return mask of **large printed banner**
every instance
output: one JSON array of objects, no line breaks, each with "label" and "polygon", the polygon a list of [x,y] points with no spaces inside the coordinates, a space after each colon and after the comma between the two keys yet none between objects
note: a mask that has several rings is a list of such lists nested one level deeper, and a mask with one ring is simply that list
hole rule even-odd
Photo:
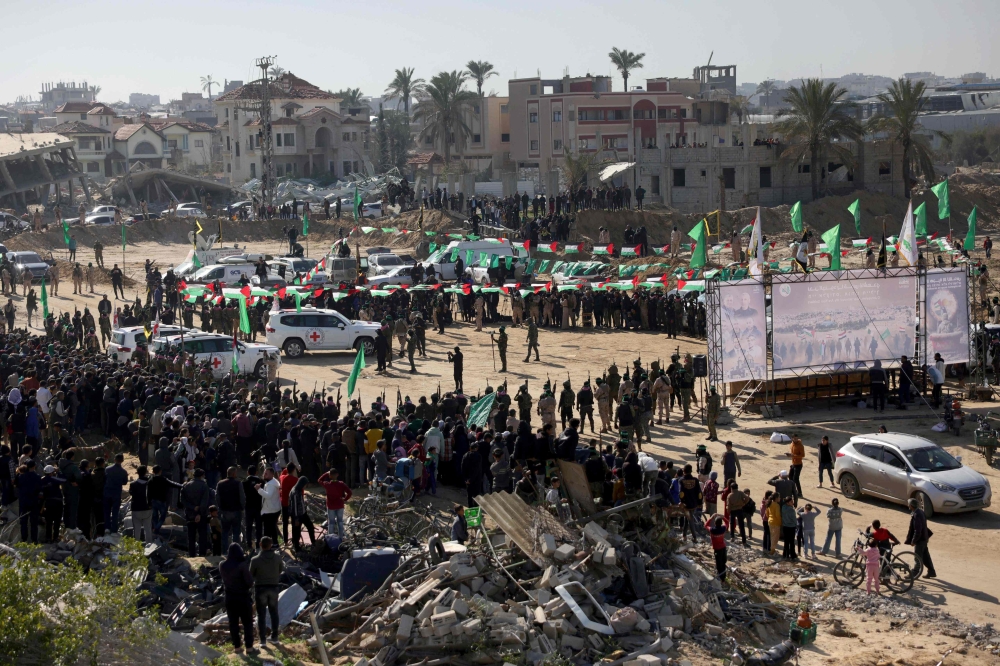
[{"label": "large printed banner", "polygon": [[763,380],[767,378],[766,357],[766,317],[763,285],[754,279],[720,284],[723,382],[743,381],[753,379]]},{"label": "large printed banner", "polygon": [[926,281],[927,361],[929,365],[933,363],[935,353],[940,353],[946,364],[969,362],[969,320],[967,275],[965,271],[941,271],[932,269],[927,272]]},{"label": "large printed banner", "polygon": [[912,275],[894,275],[891,269],[882,277],[847,278],[844,270],[842,279],[811,280],[800,275],[774,276],[772,285],[773,368],[775,377],[869,368],[878,359],[884,368],[898,365],[901,355],[912,356],[915,347],[916,295],[916,278]]}]

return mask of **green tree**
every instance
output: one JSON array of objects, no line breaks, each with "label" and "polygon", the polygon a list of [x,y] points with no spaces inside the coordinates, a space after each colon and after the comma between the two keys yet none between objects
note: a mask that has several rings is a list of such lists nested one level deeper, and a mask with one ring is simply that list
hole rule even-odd
[{"label": "green tree", "polygon": [[781,136],[786,145],[780,159],[786,162],[797,163],[809,155],[812,197],[818,199],[821,158],[827,153],[833,153],[842,163],[853,166],[855,162],[853,154],[846,143],[839,140],[862,140],[863,130],[859,122],[850,114],[849,107],[839,102],[847,91],[833,83],[825,84],[819,79],[805,79],[800,87],[791,87],[785,99],[791,108],[780,111],[778,121],[773,126],[773,132]]},{"label": "green tree", "polygon": [[386,173],[391,167],[390,141],[386,125],[384,111],[380,105],[377,123],[376,124],[376,140],[377,158],[376,167],[378,173]]},{"label": "green tree", "polygon": [[[906,198],[911,198],[911,173],[915,170],[917,174],[925,177],[928,182],[933,182],[935,177],[932,152],[925,134],[931,130],[924,129],[919,120],[919,114],[924,104],[925,85],[923,81],[914,82],[908,79],[903,78],[893,82],[888,90],[877,96],[888,113],[881,113],[872,117],[868,122],[866,129],[868,133],[875,135],[885,134],[891,142],[899,144],[903,150],[903,177]],[[934,130],[933,133],[945,137],[946,141],[950,141],[950,137]]]},{"label": "green tree", "polygon": [[137,587],[145,577],[148,564],[142,553],[142,544],[126,537],[118,547],[115,562],[105,556],[103,568],[92,567],[87,571],[71,557],[62,565],[49,564],[39,546],[18,546],[18,555],[0,556],[0,615],[3,619],[3,629],[0,633],[0,663],[26,665],[58,664],[65,665],[106,663],[122,659],[130,663],[153,663],[157,649],[167,632],[154,607],[138,610],[137,605],[144,594]]},{"label": "green tree", "polygon": [[402,100],[404,105],[404,109],[408,115],[410,108],[410,98],[420,94],[424,91],[425,81],[421,78],[414,78],[414,68],[405,68],[395,70],[395,76],[386,89],[385,93],[389,99],[398,98]]},{"label": "green tree", "polygon": [[730,101],[730,105],[731,111],[737,115],[741,124],[743,123],[744,117],[749,115],[750,110],[750,106],[748,98],[741,95],[736,95]]},{"label": "green tree", "polygon": [[570,194],[571,198],[581,187],[586,185],[589,173],[598,165],[597,152],[567,152],[564,158],[565,177],[567,182],[567,188]]},{"label": "green tree", "polygon": [[451,147],[453,143],[461,153],[464,142],[471,134],[471,130],[464,119],[464,113],[480,98],[474,93],[463,88],[467,76],[464,71],[442,72],[434,76],[426,88],[428,98],[417,103],[414,110],[414,118],[423,124],[420,137],[429,137],[435,142],[442,140],[446,169],[451,168]]},{"label": "green tree", "polygon": [[622,75],[624,83],[624,90],[628,92],[628,80],[630,72],[636,69],[643,67],[642,60],[646,53],[634,53],[627,50],[621,50],[614,46],[609,54],[612,63]]},{"label": "green tree", "polygon": [[766,80],[759,84],[758,85],[755,94],[759,95],[762,98],[766,98],[766,102],[760,102],[760,105],[765,107],[770,106],[770,98],[776,89],[775,84],[773,80]]},{"label": "green tree", "polygon": [[207,90],[209,99],[211,99],[212,95],[212,86],[218,84],[211,75],[201,76],[202,90]]},{"label": "green tree", "polygon": [[977,165],[985,161],[1000,162],[1000,127],[988,126],[976,130],[956,132],[948,137],[952,140],[943,144],[937,151],[937,155],[940,160],[946,162],[953,161],[960,165],[967,161],[971,165]]},{"label": "green tree", "polygon": [[279,66],[272,66],[269,71],[269,73],[272,79],[276,79],[286,72],[286,70]]},{"label": "green tree", "polygon": [[481,98],[484,96],[482,91],[485,80],[492,76],[498,76],[498,72],[495,71],[492,64],[486,61],[478,61],[470,60],[466,65],[467,72],[470,78],[476,83],[477,91],[477,95]]},{"label": "green tree", "polygon": [[363,111],[370,112],[370,107],[367,101],[363,100],[363,95],[360,88],[349,88],[332,93],[341,100],[340,106],[342,112],[348,112],[355,111],[350,115],[357,115]]},{"label": "green tree", "polygon": [[408,152],[412,146],[412,136],[410,131],[409,114],[402,111],[387,111],[384,113],[385,119],[386,133],[389,145],[389,159],[391,164],[402,172],[405,168],[408,157]]}]

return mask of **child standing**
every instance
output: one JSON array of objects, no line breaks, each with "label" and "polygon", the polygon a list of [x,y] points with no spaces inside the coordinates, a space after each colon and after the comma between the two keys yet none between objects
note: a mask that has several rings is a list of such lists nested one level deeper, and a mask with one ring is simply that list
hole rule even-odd
[{"label": "child standing", "polygon": [[815,517],[820,514],[820,509],[814,507],[810,504],[807,504],[798,510],[799,520],[800,521],[804,555],[808,557],[811,549],[811,558],[816,560],[815,531]]},{"label": "child standing", "polygon": [[219,511],[217,506],[213,505],[209,507],[209,518],[210,538],[212,546],[212,552],[214,556],[221,556],[222,552],[222,530],[221,521],[219,517]]},{"label": "child standing", "polygon": [[706,522],[704,526],[708,532],[715,557],[717,574],[721,582],[726,579],[727,548],[725,537],[728,527],[728,521],[722,516],[716,513],[711,516]]},{"label": "child standing", "polygon": [[456,516],[452,526],[451,535],[453,540],[463,545],[468,538],[468,530],[466,520],[464,515],[465,511],[464,507],[460,505],[455,505],[454,512]]},{"label": "child standing", "polygon": [[880,582],[879,578],[880,564],[880,557],[881,553],[874,540],[869,540],[867,546],[864,552],[866,559],[867,587],[867,594],[872,595],[872,584],[874,580],[875,595],[880,595]]},{"label": "child standing", "polygon": [[425,466],[425,474],[427,481],[427,487],[431,495],[436,495],[437,481],[436,476],[438,468],[439,458],[436,445],[428,448],[427,459]]}]

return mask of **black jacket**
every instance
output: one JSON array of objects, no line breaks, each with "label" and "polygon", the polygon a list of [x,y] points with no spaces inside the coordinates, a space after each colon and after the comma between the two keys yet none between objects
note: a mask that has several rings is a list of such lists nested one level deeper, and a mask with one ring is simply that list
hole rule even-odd
[{"label": "black jacket", "polygon": [[247,476],[243,483],[243,490],[245,498],[245,509],[247,516],[256,516],[261,514],[262,505],[263,499],[255,489],[255,485],[259,484],[263,486],[264,482],[260,477],[254,476]]},{"label": "black jacket", "polygon": [[249,563],[240,544],[233,542],[229,548],[227,558],[220,565],[219,569],[224,586],[226,601],[250,601],[254,581],[250,572]]},{"label": "black jacket", "polygon": [[226,478],[218,483],[216,487],[216,502],[220,511],[241,511],[245,508],[246,502],[246,496],[244,488],[241,482],[234,478]]},{"label": "black jacket", "polygon": [[133,512],[151,510],[151,504],[148,496],[149,484],[149,477],[133,480],[129,486],[129,493],[131,497],[131,508]]},{"label": "black jacket", "polygon": [[182,488],[181,484],[174,481],[161,474],[162,475],[149,477],[146,490],[146,496],[149,502],[158,501],[166,503],[168,501],[171,488]]},{"label": "black jacket", "polygon": [[559,437],[557,443],[557,457],[565,461],[575,462],[576,456],[576,451],[579,440],[579,436],[576,430],[571,427],[564,430]]}]

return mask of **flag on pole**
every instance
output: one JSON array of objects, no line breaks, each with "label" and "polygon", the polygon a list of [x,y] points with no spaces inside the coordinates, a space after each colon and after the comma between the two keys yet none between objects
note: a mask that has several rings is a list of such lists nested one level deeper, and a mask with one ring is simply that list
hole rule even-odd
[{"label": "flag on pole", "polygon": [[41,282],[41,301],[43,312],[43,328],[44,326],[44,321],[49,316],[47,292],[46,288],[45,279],[43,278]]},{"label": "flag on pole", "polygon": [[238,345],[236,336],[234,334],[232,342],[233,343],[232,352],[232,358],[231,371],[234,376],[240,374],[239,353]]},{"label": "flag on pole", "polygon": [[[62,226],[64,237],[64,241],[67,246],[69,246],[71,241],[68,221],[64,218],[62,221]],[[81,225],[83,222],[81,219]]]},{"label": "flag on pole", "polygon": [[750,238],[748,245],[747,254],[749,262],[749,275],[758,277],[763,275],[764,255],[764,246],[762,238],[762,230],[760,209],[758,206],[756,218],[753,223]]},{"label": "flag on pole", "polygon": [[496,392],[492,392],[477,401],[470,407],[469,422],[469,426],[485,426],[487,422],[496,397]]},{"label": "flag on pole", "polygon": [[245,334],[250,336],[251,328],[248,314],[247,301],[247,295],[242,295],[238,300],[239,302],[240,330]]},{"label": "flag on pole", "polygon": [[821,238],[826,243],[831,259],[830,270],[841,270],[840,237],[840,225],[838,224],[822,234]]},{"label": "flag on pole", "polygon": [[690,263],[690,268],[699,268],[704,266],[707,262],[707,253],[705,231],[706,221],[702,220],[694,226],[694,227],[687,235],[695,240],[696,244],[692,252],[692,257]]},{"label": "flag on pole", "polygon": [[916,235],[919,237],[924,237],[928,235],[926,223],[926,202],[919,205],[914,211]]},{"label": "flag on pole", "polygon": [[[859,198],[848,207],[848,211],[853,214],[857,235],[861,237],[861,223],[860,202]],[[838,236],[839,238],[839,231]]]},{"label": "flag on pole", "polygon": [[123,223],[121,226],[121,231],[122,249],[124,253],[126,249],[126,225]]},{"label": "flag on pole", "polygon": [[974,205],[974,207],[968,218],[968,222],[969,226],[967,235],[964,244],[963,249],[967,251],[973,251],[975,247],[976,224],[977,220],[977,209]]},{"label": "flag on pole", "polygon": [[366,367],[365,364],[364,348],[362,344],[359,349],[350,374],[348,378],[347,389],[348,387],[348,399],[353,394],[356,382],[362,370]]},{"label": "flag on pole", "polygon": [[579,253],[583,251],[584,247],[584,243],[577,243],[575,244],[566,244],[564,247],[564,254],[570,254]]},{"label": "flag on pole", "polygon": [[362,199],[357,186],[355,188],[353,208],[354,212],[354,219],[357,220],[361,218],[362,208]]},{"label": "flag on pole", "polygon": [[303,237],[308,236],[309,228],[309,221],[307,213],[303,213],[302,218],[302,229],[303,229],[302,233]]},{"label": "flag on pole", "polygon": [[950,205],[948,180],[946,179],[930,189],[937,196],[939,203],[939,208],[938,215],[939,219],[944,219],[950,217]]},{"label": "flag on pole", "polygon": [[799,201],[792,205],[790,212],[792,228],[797,233],[802,233],[803,228],[802,223],[802,217],[801,202]]},{"label": "flag on pole", "polygon": [[614,244],[609,244],[607,245],[596,245],[593,249],[592,254],[597,255],[610,255],[614,253]]},{"label": "flag on pole", "polygon": [[634,257],[638,256],[639,245],[634,246],[622,246],[620,254],[623,257]]},{"label": "flag on pole", "polygon": [[912,206],[912,202],[910,202],[896,246],[897,255],[901,261],[906,261],[905,266],[916,266],[918,261],[918,254],[916,241],[915,226]]},{"label": "flag on pole", "polygon": [[198,268],[204,267],[203,266],[197,255],[196,251],[192,257],[192,264],[195,269],[200,269]]},{"label": "flag on pole", "polygon": [[557,241],[552,243],[545,243],[539,244],[536,248],[536,250],[542,252],[553,253],[557,251],[558,245]]}]

